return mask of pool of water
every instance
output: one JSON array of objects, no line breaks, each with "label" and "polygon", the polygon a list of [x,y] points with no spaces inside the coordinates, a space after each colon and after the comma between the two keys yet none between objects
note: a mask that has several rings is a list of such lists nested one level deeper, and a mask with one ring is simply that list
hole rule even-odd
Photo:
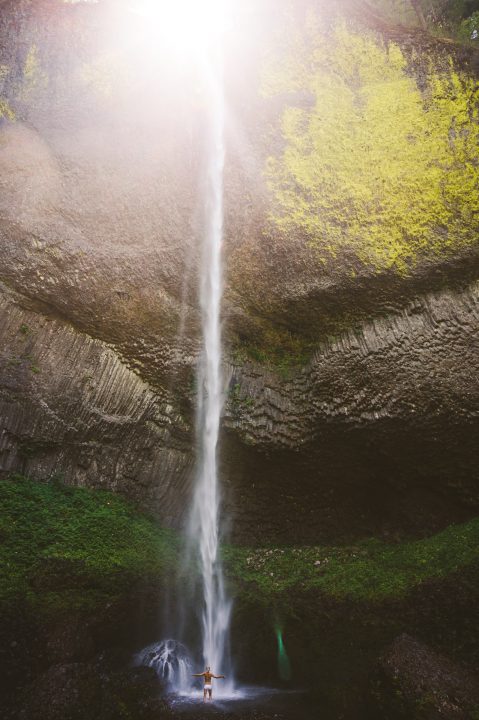
[{"label": "pool of water", "polygon": [[313,707],[311,700],[306,693],[300,690],[284,690],[253,686],[241,686],[230,692],[222,692],[218,684],[213,690],[213,701],[204,702],[202,688],[186,694],[168,696],[168,702],[175,715],[194,717],[195,720],[215,716],[224,718],[266,720],[320,720],[321,716],[317,707]]}]

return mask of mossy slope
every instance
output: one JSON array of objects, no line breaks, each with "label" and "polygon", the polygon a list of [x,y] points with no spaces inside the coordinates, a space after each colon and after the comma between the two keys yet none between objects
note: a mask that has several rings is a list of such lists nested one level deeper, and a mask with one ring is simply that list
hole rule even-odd
[{"label": "mossy slope", "polygon": [[87,608],[108,598],[127,592],[132,583],[142,578],[157,577],[174,571],[177,542],[172,532],[159,528],[154,521],[136,512],[133,507],[118,496],[108,492],[69,487],[58,483],[40,483],[17,476],[0,482],[0,606],[13,605],[19,598],[31,605],[53,610],[59,607],[66,609]]},{"label": "mossy slope", "polygon": [[[128,591],[132,583],[140,579],[173,577],[180,551],[178,538],[173,532],[159,527],[153,520],[140,514],[121,498],[111,493],[37,482],[17,476],[0,482],[0,605],[11,605],[21,598],[34,606],[47,608],[84,606]],[[333,598],[367,601],[401,597],[425,581],[449,576],[479,560],[479,518],[461,525],[455,525],[430,538],[393,545],[369,539],[355,546],[252,549],[227,546],[223,549],[227,572],[235,595],[263,604],[287,604],[301,591],[317,591]]]},{"label": "mossy slope", "polygon": [[389,544],[376,540],[366,540],[355,546],[341,547],[324,547],[274,548],[260,550],[236,549],[226,550],[228,565],[234,578],[244,585],[245,591],[253,593],[257,600],[267,603],[283,597],[290,598],[301,592],[314,590],[340,600],[347,599],[358,601],[379,601],[390,598],[400,598],[426,581],[443,578],[479,561],[479,518],[460,525],[453,525],[429,538],[397,544]]}]

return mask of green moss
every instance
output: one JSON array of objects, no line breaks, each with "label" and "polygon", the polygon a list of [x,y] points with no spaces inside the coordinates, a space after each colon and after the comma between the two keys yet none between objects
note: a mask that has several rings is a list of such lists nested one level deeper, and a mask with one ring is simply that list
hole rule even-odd
[{"label": "green moss", "polygon": [[174,571],[177,554],[177,540],[172,532],[158,527],[154,521],[136,512],[133,507],[118,496],[108,492],[67,487],[56,482],[47,483],[34,481],[17,476],[0,482],[0,607],[17,602],[19,598],[41,609],[53,611],[57,608],[88,608],[105,599],[122,593],[138,578],[157,577]]},{"label": "green moss", "polygon": [[45,89],[49,83],[49,78],[42,66],[40,58],[39,48],[36,44],[32,44],[26,56],[23,68],[23,76],[21,84],[19,88],[18,97],[22,102],[29,103],[33,103],[36,99]]},{"label": "green moss", "polygon": [[318,345],[310,340],[299,335],[295,335],[287,330],[278,329],[274,327],[263,327],[258,335],[258,342],[244,342],[233,350],[233,360],[239,364],[243,363],[248,360],[261,364],[276,372],[286,379],[298,368],[303,366],[309,361]]},{"label": "green moss", "polygon": [[[16,476],[0,482],[0,609],[14,607],[20,602],[38,613],[51,614],[58,611],[79,610],[87,612],[128,592],[136,581],[148,579],[156,580],[176,575],[180,551],[179,540],[174,532],[161,528],[151,519],[139,513],[120,497],[109,492],[64,486],[59,481],[39,482]],[[432,537],[417,541],[391,545],[375,540],[367,540],[355,546],[252,549],[227,546],[223,548],[227,575],[237,602],[247,601],[280,607],[294,607],[295,598],[304,591],[311,591],[337,598],[350,598],[360,601],[375,601],[404,595],[424,581],[445,577],[479,560],[479,518],[464,524],[452,526]]]},{"label": "green moss", "polygon": [[[10,105],[8,101],[4,98],[0,97],[0,119],[4,118],[11,121],[15,121],[15,114]],[[8,74],[10,69],[9,66],[0,64],[0,86],[4,87],[3,86],[4,81]]]},{"label": "green moss", "polygon": [[273,198],[272,224],[286,236],[301,237],[317,251],[319,262],[326,265],[340,258],[344,272],[355,272],[359,264],[378,272],[390,269],[405,275],[421,260],[435,261],[476,242],[479,229],[478,90],[476,81],[455,71],[451,62],[445,71],[436,70],[432,59],[423,89],[409,73],[407,59],[397,43],[382,44],[376,37],[359,34],[342,22],[326,33],[313,16],[305,34],[289,38],[289,48],[271,62],[265,74],[264,92],[272,96],[301,91],[311,98],[311,107],[285,106],[277,132],[283,149],[268,159],[265,172]]},{"label": "green moss", "polygon": [[357,600],[376,601],[391,597],[403,596],[412,589],[427,580],[444,577],[479,560],[479,517],[467,523],[451,526],[437,535],[421,540],[392,545],[375,540],[364,541],[353,547],[313,547],[254,549],[226,548],[225,553],[229,574],[242,584],[243,590],[266,604],[272,601],[287,602],[299,591],[315,590],[339,598],[351,598]]},{"label": "green moss", "polygon": [[15,113],[10,106],[8,102],[4,99],[0,98],[0,119],[5,118],[11,121],[15,121]]}]

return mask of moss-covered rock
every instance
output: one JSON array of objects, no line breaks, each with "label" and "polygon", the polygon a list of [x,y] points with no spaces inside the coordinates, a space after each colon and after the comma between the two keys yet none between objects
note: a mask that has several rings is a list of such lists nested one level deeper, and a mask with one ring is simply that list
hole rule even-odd
[{"label": "moss-covered rock", "polygon": [[468,523],[452,526],[434,536],[417,541],[398,544],[388,544],[375,540],[368,540],[349,547],[312,547],[248,549],[229,548],[225,551],[232,578],[259,602],[270,605],[276,602],[290,604],[297,593],[313,591],[340,599],[348,598],[357,601],[379,601],[391,598],[401,598],[422,583],[447,576],[473,564],[479,559],[479,518]]},{"label": "moss-covered rock", "polygon": [[280,128],[284,146],[281,152],[269,158],[266,171],[274,202],[270,216],[281,233],[302,238],[316,250],[321,264],[342,263],[344,273],[354,277],[364,266],[377,273],[393,268],[396,272],[408,274],[424,260],[436,262],[476,243],[479,226],[477,147],[479,137],[478,94],[476,80],[443,59],[424,58],[426,69],[419,78],[412,70],[416,55],[408,56],[399,45],[339,20],[325,28],[322,17],[312,15],[306,28],[289,38],[289,47],[271,60],[264,82],[264,91],[269,95],[308,97],[308,108],[287,104],[282,114]]},{"label": "moss-covered rock", "polygon": [[19,598],[38,612],[47,614],[71,610],[90,610],[125,593],[136,581],[147,579],[157,579],[174,573],[178,550],[178,540],[172,531],[162,529],[152,520],[135,512],[133,507],[111,492],[74,488],[55,482],[40,483],[18,476],[0,482],[1,554],[0,602],[3,607],[16,604]]},{"label": "moss-covered rock", "polygon": [[383,720],[429,720],[445,718],[468,720],[476,718],[479,710],[479,677],[467,671],[464,667],[433,651],[422,643],[407,635],[403,634],[394,641],[381,658],[376,671],[371,680],[370,694],[371,698],[371,718]]},{"label": "moss-covered rock", "polygon": [[[382,312],[381,307],[403,304],[405,296],[464,281],[467,266],[477,277],[477,135],[477,52],[381,21],[367,4],[346,0],[336,4],[304,2],[304,11],[278,13],[274,36],[268,36],[261,73],[262,103],[257,103],[258,125],[266,117],[260,140],[255,138],[254,151],[262,160],[262,180],[257,190],[262,204],[253,215],[247,237],[234,244],[229,271],[232,302],[242,308],[234,314],[238,346],[245,345],[250,355],[279,366],[309,354],[322,338],[339,334]],[[255,188],[257,177],[247,178]]]}]

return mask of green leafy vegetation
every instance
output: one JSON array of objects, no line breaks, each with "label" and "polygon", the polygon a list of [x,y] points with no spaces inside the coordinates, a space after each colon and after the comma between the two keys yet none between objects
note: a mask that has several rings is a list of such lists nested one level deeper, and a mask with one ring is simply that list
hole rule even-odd
[{"label": "green leafy vegetation", "polygon": [[462,21],[458,33],[460,38],[464,41],[470,41],[475,43],[479,43],[479,11],[476,11],[468,18]]},{"label": "green leafy vegetation", "polygon": [[[117,495],[104,491],[64,486],[58,477],[49,482],[38,482],[19,476],[0,481],[0,608],[14,605],[21,601],[37,611],[49,613],[62,609],[87,610],[128,592],[137,580],[173,578],[177,568],[180,548],[178,536],[172,531],[164,529]],[[294,598],[304,591],[316,591],[334,597],[368,601],[401,596],[425,580],[445,577],[479,560],[479,518],[462,525],[455,525],[430,538],[393,545],[374,540],[367,540],[354,546],[336,547],[297,547],[258,549],[229,546],[223,547],[226,570],[236,597],[266,604],[294,605]]]},{"label": "green leafy vegetation", "polygon": [[[15,114],[6,98],[0,96],[0,119],[6,119],[11,121],[15,121]],[[10,68],[6,65],[0,63],[0,91],[3,90],[5,79],[8,75]]]},{"label": "green leafy vegetation", "polygon": [[289,49],[272,58],[264,75],[264,91],[268,96],[295,94],[310,98],[306,108],[303,103],[285,105],[279,128],[281,151],[267,159],[266,175],[273,198],[272,224],[287,237],[301,238],[316,250],[323,265],[339,260],[353,272],[362,265],[379,272],[392,269],[405,275],[422,260],[433,261],[476,243],[479,226],[479,167],[476,160],[479,140],[479,90],[475,80],[455,70],[451,61],[445,68],[431,58],[420,58],[428,69],[420,87],[410,72],[408,59],[397,43],[384,44],[375,36],[357,32],[341,21],[326,33],[319,20],[312,15],[304,33],[288,34]]},{"label": "green leafy vegetation", "polygon": [[373,601],[391,597],[399,597],[426,580],[444,577],[479,560],[479,518],[461,525],[453,525],[442,532],[426,539],[398,544],[387,544],[377,540],[367,540],[355,546],[341,547],[309,547],[260,549],[226,548],[225,553],[229,573],[236,581],[241,583],[244,592],[249,592],[259,601],[268,603],[277,598],[286,600],[298,592],[317,590],[337,598],[347,597],[357,600]]},{"label": "green leafy vegetation", "polygon": [[5,118],[11,121],[15,120],[15,113],[11,108],[8,102],[4,99],[0,98],[0,119]]},{"label": "green leafy vegetation", "polygon": [[96,491],[62,485],[55,478],[53,482],[36,482],[17,475],[0,483],[0,606],[17,602],[20,598],[28,603],[52,609],[59,607],[84,607],[110,596],[121,594],[137,579],[150,576],[157,577],[174,571],[177,554],[177,541],[173,532],[158,527],[153,520],[140,514],[121,497],[105,491]]},{"label": "green leafy vegetation", "polygon": [[369,0],[369,4],[381,17],[392,23],[399,23],[408,27],[422,27],[439,36],[444,36],[464,42],[470,42],[474,44],[479,39],[470,32],[465,32],[465,28],[474,27],[474,18],[479,8],[479,2],[474,0]]},{"label": "green leafy vegetation", "polygon": [[276,372],[287,380],[295,370],[305,365],[310,359],[318,345],[310,340],[299,335],[294,335],[286,330],[279,330],[273,327],[265,327],[259,336],[257,343],[244,341],[235,348],[233,358],[234,362],[241,364],[248,360],[261,364]]},{"label": "green leafy vegetation", "polygon": [[243,410],[250,409],[254,407],[254,398],[250,396],[244,394],[241,389],[241,385],[239,383],[235,383],[229,390],[228,399],[233,411],[239,413]]},{"label": "green leafy vegetation", "polygon": [[19,94],[19,98],[24,102],[33,102],[38,94],[45,90],[49,83],[48,77],[41,63],[39,48],[36,44],[32,44],[30,47],[26,56],[23,68],[23,78]]}]

